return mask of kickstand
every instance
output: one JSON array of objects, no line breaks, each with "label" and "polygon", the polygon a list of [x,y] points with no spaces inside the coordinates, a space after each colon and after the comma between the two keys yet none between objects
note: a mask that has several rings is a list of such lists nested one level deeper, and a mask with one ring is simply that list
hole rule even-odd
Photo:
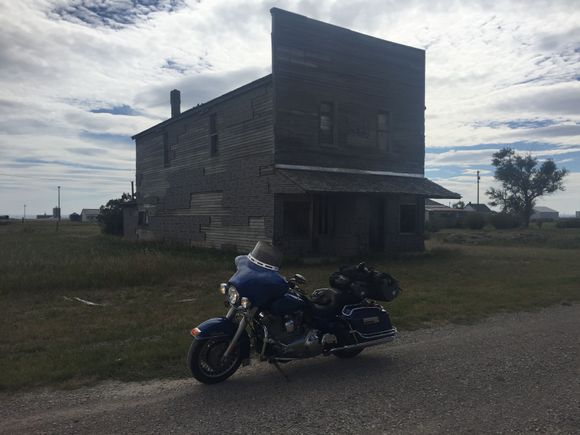
[{"label": "kickstand", "polygon": [[288,382],[290,382],[290,380],[288,377],[281,368],[276,360],[272,360],[269,362],[271,362],[285,379]]}]

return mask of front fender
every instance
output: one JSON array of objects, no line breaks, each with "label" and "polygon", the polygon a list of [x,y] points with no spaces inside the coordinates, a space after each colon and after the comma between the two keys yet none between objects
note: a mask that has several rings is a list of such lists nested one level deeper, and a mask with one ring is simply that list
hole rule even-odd
[{"label": "front fender", "polygon": [[[222,337],[233,338],[238,328],[238,323],[224,317],[220,317],[216,318],[212,318],[205,321],[193,329],[191,333],[195,340],[205,340]],[[242,358],[249,358],[250,348],[250,341],[247,332],[243,330],[239,340],[241,354]]]}]

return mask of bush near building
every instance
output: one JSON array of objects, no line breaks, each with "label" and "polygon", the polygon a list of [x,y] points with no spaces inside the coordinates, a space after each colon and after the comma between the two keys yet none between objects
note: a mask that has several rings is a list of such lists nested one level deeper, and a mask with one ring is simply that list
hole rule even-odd
[{"label": "bush near building", "polygon": [[580,228],[580,218],[570,218],[566,219],[560,219],[555,225],[559,228]]},{"label": "bush near building", "polygon": [[496,213],[489,216],[489,223],[496,229],[510,229],[520,227],[521,221],[519,217],[513,214],[505,213]]}]

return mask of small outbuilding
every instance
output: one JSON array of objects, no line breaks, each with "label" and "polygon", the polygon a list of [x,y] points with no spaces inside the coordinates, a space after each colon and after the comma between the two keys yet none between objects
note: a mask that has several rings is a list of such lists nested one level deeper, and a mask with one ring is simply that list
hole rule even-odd
[{"label": "small outbuilding", "polygon": [[464,208],[464,210],[470,212],[474,212],[486,214],[490,214],[494,212],[486,205],[484,204],[472,204],[470,201]]},{"label": "small outbuilding", "polygon": [[542,206],[538,206],[534,208],[532,216],[530,218],[531,221],[536,221],[541,220],[546,221],[550,221],[559,219],[559,212],[548,207]]},{"label": "small outbuilding", "polygon": [[101,210],[97,209],[82,209],[81,214],[81,222],[84,223],[95,223],[97,222],[97,218]]}]

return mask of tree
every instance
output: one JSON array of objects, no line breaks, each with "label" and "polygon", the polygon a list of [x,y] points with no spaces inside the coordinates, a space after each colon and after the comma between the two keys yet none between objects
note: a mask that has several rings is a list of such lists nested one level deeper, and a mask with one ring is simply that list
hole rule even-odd
[{"label": "tree", "polygon": [[453,204],[452,203],[452,208],[457,209],[464,209],[465,205],[466,204],[462,201],[459,201]]},{"label": "tree", "polygon": [[538,166],[538,160],[529,153],[525,155],[517,154],[512,148],[504,148],[493,154],[492,165],[496,168],[494,178],[501,183],[501,188],[491,188],[486,192],[491,200],[489,204],[493,206],[498,206],[502,208],[502,212],[517,214],[527,228],[537,199],[537,198],[564,189],[563,179],[569,173],[565,168],[559,169],[551,158],[543,162]]},{"label": "tree", "polygon": [[109,200],[106,205],[100,207],[100,212],[97,219],[101,225],[101,229],[103,233],[115,235],[123,235],[123,205],[132,201],[133,199],[129,193],[123,193],[121,197],[122,198]]},{"label": "tree", "polygon": [[69,215],[69,220],[72,222],[79,222],[81,221],[81,217],[78,213],[74,212]]}]

